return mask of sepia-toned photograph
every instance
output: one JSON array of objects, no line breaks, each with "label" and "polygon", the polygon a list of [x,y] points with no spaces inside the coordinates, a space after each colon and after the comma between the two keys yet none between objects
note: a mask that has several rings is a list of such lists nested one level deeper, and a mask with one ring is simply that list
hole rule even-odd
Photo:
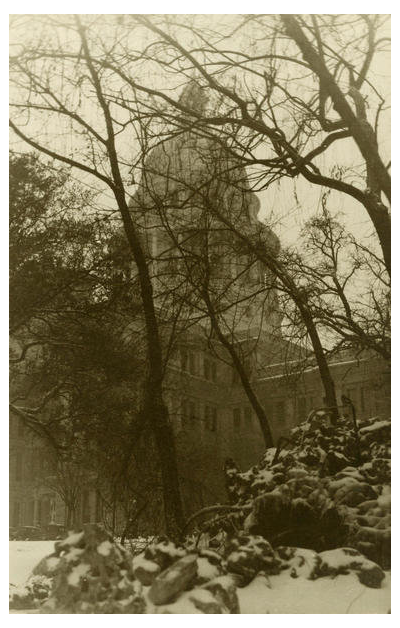
[{"label": "sepia-toned photograph", "polygon": [[9,273],[9,613],[15,614],[391,614],[391,401],[390,281],[391,275],[390,14],[125,14],[10,14]]}]

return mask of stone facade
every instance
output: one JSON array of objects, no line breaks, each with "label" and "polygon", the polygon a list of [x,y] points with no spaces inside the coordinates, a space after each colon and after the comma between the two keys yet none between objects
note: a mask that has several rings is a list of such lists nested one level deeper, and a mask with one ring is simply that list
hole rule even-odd
[{"label": "stone facade", "polygon": [[[167,336],[173,326],[176,335],[166,367],[165,394],[176,438],[182,490],[187,514],[205,505],[226,500],[223,470],[225,460],[232,457],[243,470],[256,464],[265,449],[260,427],[226,352],[213,336],[206,316],[199,321],[199,295],[205,275],[203,260],[208,259],[207,287],[213,305],[218,311],[223,328],[242,355],[252,385],[266,411],[275,441],[307,416],[310,410],[324,406],[323,392],[317,367],[310,361],[305,368],[294,348],[283,341],[280,329],[282,317],[274,290],[263,289],[266,271],[257,259],[232,245],[232,237],[220,227],[225,215],[244,233],[262,241],[272,255],[277,253],[280,245],[277,236],[257,220],[260,204],[256,195],[250,191],[246,172],[226,157],[226,152],[208,138],[186,133],[158,145],[147,157],[143,174],[131,203],[131,210],[140,229],[152,274],[153,288],[161,332]],[[23,432],[21,425],[14,418],[11,426],[10,513],[12,525],[35,525],[55,521],[65,523],[65,512],[54,492],[44,487],[46,449],[38,438]],[[390,416],[389,373],[380,359],[374,356],[342,354],[330,360],[339,400],[342,393],[354,402],[358,417]],[[101,505],[89,479],[82,490],[77,516],[83,523],[101,520]],[[192,98],[194,93],[187,89],[183,97]],[[135,268],[126,270],[134,278]]]},{"label": "stone facade", "polygon": [[[165,387],[167,403],[176,437],[181,484],[187,514],[206,505],[226,501],[223,467],[227,458],[233,458],[240,468],[245,470],[258,462],[265,448],[257,419],[232,368],[218,359],[203,344],[192,341],[184,344],[169,367]],[[52,523],[66,524],[66,510],[60,498],[51,487],[49,472],[51,465],[51,455],[47,446],[15,417],[10,418],[10,526],[45,525]],[[266,354],[262,376],[255,372],[252,383],[267,413],[275,440],[288,434],[289,430],[304,419],[311,410],[324,406],[323,391],[317,367],[311,366],[304,370],[292,368],[290,374],[286,374],[288,364],[269,361]],[[384,362],[371,355],[354,356],[348,353],[331,360],[331,370],[336,384],[338,399],[343,393],[353,401],[359,418],[390,418],[390,375]],[[95,489],[88,478],[82,489],[77,508],[77,516],[81,523],[103,521],[102,507]]]}]

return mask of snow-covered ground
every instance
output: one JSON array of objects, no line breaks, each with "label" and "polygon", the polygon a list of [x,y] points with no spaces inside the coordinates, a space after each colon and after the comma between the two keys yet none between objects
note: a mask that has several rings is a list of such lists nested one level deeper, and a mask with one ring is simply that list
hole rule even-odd
[{"label": "snow-covered ground", "polygon": [[[309,580],[303,577],[291,578],[288,569],[280,574],[267,578],[258,575],[246,588],[237,589],[241,613],[247,614],[386,614],[390,609],[390,573],[387,574],[380,589],[369,588],[360,584],[356,575],[338,576],[334,578],[326,577],[315,580]],[[10,541],[10,584],[19,585],[24,583],[37,563],[45,556],[53,551],[54,541]],[[175,604],[166,606],[170,612],[177,613],[197,612],[188,609],[185,596],[190,596],[188,591]]]},{"label": "snow-covered ground", "polygon": [[52,553],[54,549],[54,541],[9,541],[9,583],[17,586],[24,584],[33,569],[42,558]]},{"label": "snow-covered ground", "polygon": [[326,577],[315,580],[310,580],[300,577],[294,579],[290,577],[289,569],[276,576],[271,576],[267,579],[262,576],[258,576],[246,587],[242,589],[237,589],[242,614],[386,614],[390,609],[390,573],[387,573],[380,589],[369,588],[361,584],[355,574],[341,575],[334,578]]}]

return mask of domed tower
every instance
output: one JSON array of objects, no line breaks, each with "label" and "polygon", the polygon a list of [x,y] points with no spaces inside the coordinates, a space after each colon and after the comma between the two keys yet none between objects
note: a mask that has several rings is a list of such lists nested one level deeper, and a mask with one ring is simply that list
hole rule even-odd
[{"label": "domed tower", "polygon": [[[172,299],[181,299],[184,314],[196,316],[203,303],[205,289],[224,329],[239,338],[251,338],[266,334],[279,334],[281,319],[274,290],[267,289],[265,281],[266,269],[250,252],[243,235],[254,242],[261,242],[274,254],[278,253],[280,245],[277,236],[257,219],[261,203],[250,189],[246,171],[231,154],[224,142],[204,135],[201,130],[191,129],[169,139],[152,149],[145,161],[140,182],[131,203],[131,209],[135,214],[135,221],[140,224],[144,241],[152,266],[154,294],[166,317]],[[180,98],[181,103],[200,112],[204,111],[207,104],[207,93],[193,80],[184,88]]]}]

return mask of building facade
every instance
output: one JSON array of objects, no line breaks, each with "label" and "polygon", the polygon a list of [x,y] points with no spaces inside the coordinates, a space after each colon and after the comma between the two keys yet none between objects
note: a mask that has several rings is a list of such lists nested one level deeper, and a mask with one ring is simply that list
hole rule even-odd
[{"label": "building facade", "polygon": [[[176,439],[181,488],[187,514],[207,505],[226,501],[224,470],[225,459],[232,458],[245,471],[259,461],[265,450],[262,434],[257,418],[232,367],[218,359],[203,345],[192,341],[182,347],[169,367],[166,379],[165,394]],[[51,448],[13,415],[10,420],[10,526],[46,526],[50,524],[67,524],[67,507],[56,487]],[[254,372],[252,383],[263,406],[271,426],[275,442],[308,416],[310,411],[324,406],[324,394],[316,365],[302,368],[302,362],[298,363],[298,371],[285,372],[288,364],[282,362],[264,364],[265,375]],[[331,363],[331,371],[335,381],[338,399],[343,393],[353,401],[359,420],[373,417],[390,418],[390,375],[384,362],[371,355],[352,356],[348,353],[335,358]],[[89,478],[77,477],[77,521],[81,523],[90,522],[104,522],[103,506],[96,489],[96,482],[92,486]],[[350,410],[345,407],[341,411],[345,413]]]},{"label": "building facade", "polygon": [[[227,156],[226,150],[206,137],[187,132],[159,145],[150,152],[145,162],[142,176],[131,202],[131,211],[138,226],[151,270],[154,296],[161,333],[165,336],[165,374],[164,391],[176,439],[179,473],[186,515],[208,504],[226,501],[223,465],[231,457],[243,470],[257,463],[266,448],[258,420],[246,395],[228,351],[218,334],[227,337],[245,366],[248,379],[266,413],[275,442],[306,417],[311,410],[324,407],[324,394],[316,364],[300,356],[281,336],[281,316],[275,291],[267,287],[266,270],[251,251],[240,245],[240,232],[275,256],[280,246],[277,236],[257,219],[261,203],[250,189],[246,172]],[[60,491],[54,490],[54,470],[50,470],[48,447],[25,427],[17,417],[12,417],[10,424],[10,518],[12,526],[68,523],[68,510]],[[352,400],[359,418],[390,417],[390,376],[383,361],[372,355],[343,353],[331,359],[331,372],[336,385],[338,400],[343,393]],[[77,522],[102,521],[105,512],[95,485],[75,472]],[[204,94],[196,94],[196,85],[185,88],[182,97],[205,107]],[[135,282],[135,268],[125,270]],[[232,223],[239,234],[235,241],[232,237]]]}]

